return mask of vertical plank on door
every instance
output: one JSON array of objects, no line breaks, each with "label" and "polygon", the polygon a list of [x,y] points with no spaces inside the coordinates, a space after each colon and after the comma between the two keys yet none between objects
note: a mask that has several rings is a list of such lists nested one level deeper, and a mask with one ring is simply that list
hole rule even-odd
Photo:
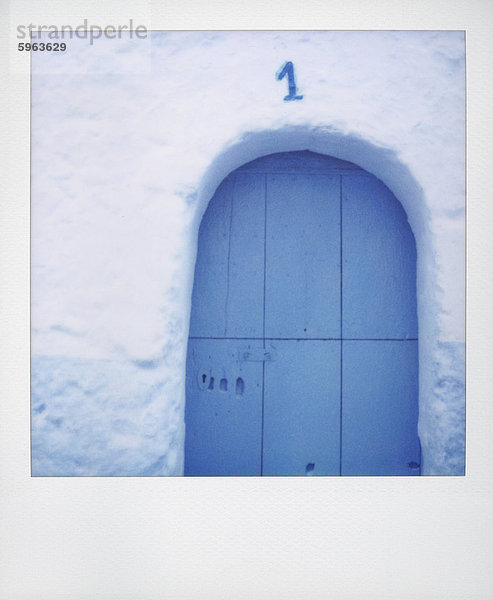
[{"label": "vertical plank on door", "polygon": [[266,245],[265,336],[277,338],[339,338],[340,334],[340,207],[339,200],[340,194],[339,177],[317,174],[272,174],[267,176]]},{"label": "vertical plank on door", "polygon": [[263,323],[264,202],[264,179],[263,175],[246,173],[229,176],[219,187],[204,216],[200,227],[198,252],[195,270],[190,331],[191,337],[262,337]]},{"label": "vertical plank on door", "polygon": [[[187,364],[187,399],[185,417],[186,428],[185,451],[185,475],[218,476],[237,476],[260,475],[262,419],[262,363],[239,360],[248,348],[248,343],[240,340],[224,340],[194,339],[189,341]],[[205,374],[205,385],[201,384]]]},{"label": "vertical plank on door", "polygon": [[264,391],[265,400],[264,413],[263,475],[339,475],[340,375],[340,341],[305,340],[301,341],[283,340],[270,343],[275,348],[274,360],[265,362]]},{"label": "vertical plank on door", "polygon": [[416,288],[416,251],[414,238],[403,208],[387,187],[373,176],[343,175],[342,180],[342,214],[343,338],[417,338]]},{"label": "vertical plank on door", "polygon": [[343,353],[342,456],[342,475],[419,475],[420,450],[417,432],[418,406],[418,380],[417,341],[343,341]]},{"label": "vertical plank on door", "polygon": [[228,176],[221,184],[217,190],[204,215],[199,230],[199,239],[192,299],[192,308],[190,323],[190,336],[224,336],[226,321],[225,307],[227,295],[228,283],[227,260],[230,237],[231,210],[234,179]]},{"label": "vertical plank on door", "polygon": [[229,251],[228,282],[226,305],[226,336],[231,337],[262,337],[263,333],[264,254],[265,179],[262,174],[248,173],[236,173],[235,178],[231,226],[231,238]]}]

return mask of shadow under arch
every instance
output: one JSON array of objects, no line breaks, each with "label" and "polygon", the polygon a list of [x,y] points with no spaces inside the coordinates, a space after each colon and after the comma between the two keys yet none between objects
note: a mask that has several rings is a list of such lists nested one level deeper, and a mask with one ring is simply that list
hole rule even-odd
[{"label": "shadow under arch", "polygon": [[[195,196],[196,208],[193,225],[193,242],[197,250],[199,227],[204,213],[218,186],[230,173],[243,165],[260,157],[276,153],[306,150],[352,162],[380,179],[393,193],[404,209],[415,238],[417,253],[417,304],[419,335],[419,362],[420,366],[419,385],[419,399],[420,413],[418,431],[421,439],[422,419],[422,402],[430,383],[422,373],[421,367],[432,354],[435,324],[432,316],[436,300],[432,239],[429,229],[429,212],[422,189],[408,167],[400,160],[396,151],[373,143],[354,134],[347,134],[330,127],[286,126],[275,130],[248,132],[236,138],[212,160],[204,174]],[[193,266],[190,275],[190,305],[194,274]],[[426,444],[422,444],[424,464],[426,462]]]},{"label": "shadow under arch", "polygon": [[298,151],[307,150],[341,159],[354,163],[377,177],[392,191],[404,208],[418,245],[425,234],[429,220],[428,209],[425,204],[423,191],[407,166],[403,164],[394,150],[377,145],[354,134],[347,134],[330,127],[285,126],[279,129],[245,133],[231,142],[210,164],[202,179],[197,193],[198,207],[196,218],[199,224],[205,210],[217,187],[228,174],[244,164],[262,156],[280,152]]}]

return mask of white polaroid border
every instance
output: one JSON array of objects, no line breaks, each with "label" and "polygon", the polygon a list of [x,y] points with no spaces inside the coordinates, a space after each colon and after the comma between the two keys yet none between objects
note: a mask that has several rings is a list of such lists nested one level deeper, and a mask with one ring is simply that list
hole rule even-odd
[{"label": "white polaroid border", "polygon": [[[468,4],[437,0],[420,3],[405,0],[345,1],[226,2],[222,1],[75,1],[68,3],[20,0],[1,7],[3,22],[11,25],[1,32],[4,75],[2,89],[9,89],[1,131],[3,172],[0,232],[1,281],[0,486],[0,599],[47,599],[229,599],[282,600],[322,598],[361,599],[487,598],[493,594],[490,560],[493,536],[493,482],[491,464],[493,415],[491,363],[491,241],[493,170],[491,165],[493,44],[488,23],[492,23],[493,7],[478,0]],[[467,475],[463,477],[375,478],[30,478],[29,356],[30,238],[29,76],[16,55],[15,26],[27,22],[79,23],[82,14],[93,22],[126,21],[130,15],[152,29],[456,29],[466,30],[468,135],[467,438]]]}]

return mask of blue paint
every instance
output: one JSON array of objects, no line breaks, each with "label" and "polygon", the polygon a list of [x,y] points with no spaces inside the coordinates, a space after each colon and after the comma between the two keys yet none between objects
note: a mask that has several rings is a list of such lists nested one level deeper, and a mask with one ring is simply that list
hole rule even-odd
[{"label": "blue paint", "polygon": [[342,175],[342,241],[343,273],[342,292],[343,299],[342,338],[388,338],[417,338],[418,331],[417,322],[415,281],[416,277],[416,251],[414,237],[407,222],[407,217],[402,207],[384,184],[375,178]]},{"label": "blue paint", "polygon": [[266,248],[265,317],[265,336],[275,338],[338,338],[340,333],[340,316],[339,199],[339,175],[333,175],[294,173],[266,174],[266,192],[268,200],[266,211],[267,227]]},{"label": "blue paint", "polygon": [[420,462],[420,447],[417,435],[418,341],[345,341],[341,342],[343,347],[342,394],[342,475],[419,475],[419,470],[411,468],[410,464]]},{"label": "blue paint", "polygon": [[297,341],[287,340],[276,342],[279,359],[265,364],[264,391],[264,438],[263,475],[305,475],[307,463],[317,464],[317,475],[339,475],[339,446],[340,342],[307,340]]},{"label": "blue paint", "polygon": [[200,230],[193,296],[187,372],[185,475],[419,475],[420,449],[417,433],[418,385],[415,242],[401,205],[380,181],[352,164],[308,152],[290,152],[257,159],[235,171],[219,187],[204,216]]},{"label": "blue paint", "polygon": [[284,97],[284,101],[302,100],[303,95],[297,95],[297,87],[295,82],[294,69],[293,63],[291,61],[287,61],[276,74],[276,78],[281,81],[287,74],[288,80],[288,86],[289,94]]},{"label": "blue paint", "polygon": [[[187,403],[186,408],[185,475],[217,476],[236,475],[260,475],[261,438],[262,424],[262,362],[239,361],[236,353],[239,343],[233,340],[222,340],[196,339],[189,342],[187,369]],[[199,387],[197,375],[200,369],[210,372],[209,382],[220,378],[236,380],[236,386],[228,386],[228,390],[221,390],[219,386],[211,387],[210,382],[206,389]]]}]

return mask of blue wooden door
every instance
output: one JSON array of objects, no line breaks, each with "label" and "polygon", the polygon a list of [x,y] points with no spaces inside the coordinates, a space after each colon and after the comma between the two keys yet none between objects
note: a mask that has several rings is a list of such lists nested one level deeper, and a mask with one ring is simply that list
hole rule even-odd
[{"label": "blue wooden door", "polygon": [[417,433],[417,337],[415,280],[416,246],[402,207],[382,183],[353,164],[309,152],[291,152],[263,157],[238,169],[224,180],[210,203],[201,224],[193,294],[187,369],[185,475],[419,475],[420,451]]}]

